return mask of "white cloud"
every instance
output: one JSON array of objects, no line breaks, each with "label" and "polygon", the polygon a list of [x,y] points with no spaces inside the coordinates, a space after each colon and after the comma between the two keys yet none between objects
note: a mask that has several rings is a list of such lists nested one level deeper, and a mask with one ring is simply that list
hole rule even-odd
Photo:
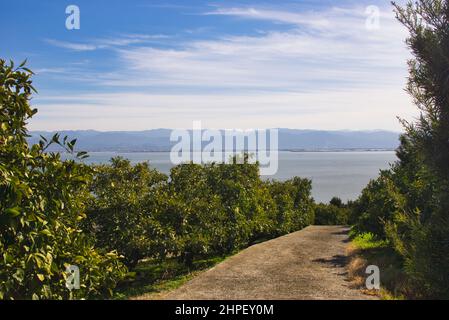
[{"label": "white cloud", "polygon": [[125,34],[119,37],[98,39],[85,43],[81,43],[62,41],[57,40],[53,39],[45,39],[45,43],[46,42],[54,46],[71,50],[76,51],[92,51],[100,49],[111,49],[117,47],[121,47],[128,46],[132,44],[139,44],[169,38],[165,35],[156,35],[134,34]]},{"label": "white cloud", "polygon": [[56,40],[54,39],[45,39],[46,42],[54,46],[66,49],[77,51],[91,51],[95,50],[99,47],[98,46],[93,44],[79,43],[69,42]]},{"label": "white cloud", "polygon": [[268,10],[252,8],[217,8],[216,10],[205,13],[205,15],[217,15],[234,16],[238,17],[262,20],[267,20],[290,24],[303,25],[315,28],[320,27],[325,27],[329,26],[330,22],[324,17],[318,17],[311,13],[307,13],[303,14],[299,13],[295,13],[284,11]]},{"label": "white cloud", "polygon": [[259,128],[282,127],[320,129],[381,129],[400,130],[396,115],[409,118],[415,115],[414,109],[410,107],[410,100],[403,90],[389,89],[343,90],[329,91],[324,94],[320,92],[294,93],[281,93],[271,92],[230,94],[170,94],[120,93],[41,97],[34,104],[40,110],[31,123],[31,128],[51,130],[73,129],[122,130],[142,130],[161,127],[174,128],[190,128],[193,121],[201,120],[204,127],[217,128]]},{"label": "white cloud", "polygon": [[122,86],[152,86],[157,85],[208,88],[248,88],[286,90],[325,90],[329,87],[342,87],[385,85],[401,85],[406,74],[406,60],[408,55],[404,42],[406,32],[395,20],[392,14],[384,13],[381,18],[380,30],[370,31],[365,28],[365,12],[363,7],[353,9],[333,9],[322,12],[311,12],[300,14],[285,12],[250,9],[219,9],[208,14],[233,15],[294,23],[294,28],[288,31],[269,31],[264,34],[255,36],[224,36],[219,39],[209,40],[197,40],[184,43],[180,49],[163,49],[152,47],[123,48],[118,51],[121,58],[129,68],[125,73],[127,80],[122,82],[121,76],[103,78],[103,84]]},{"label": "white cloud", "polygon": [[224,36],[210,40],[193,40],[180,43],[169,49],[147,45],[132,47],[126,41],[100,42],[95,44],[114,47],[120,60],[119,68],[106,73],[84,76],[80,80],[86,79],[99,86],[114,87],[115,93],[89,95],[40,97],[36,105],[40,111],[32,125],[33,129],[72,129],[133,130],[160,127],[190,127],[193,120],[201,120],[206,127],[236,127],[241,128],[282,127],[324,129],[401,129],[395,115],[409,118],[416,113],[403,89],[407,73],[406,61],[409,56],[404,43],[406,32],[386,9],[382,9],[379,30],[370,31],[365,28],[365,7],[348,8],[332,8],[328,10],[300,13],[252,8],[219,8],[209,14],[267,20],[291,25],[291,29],[280,31],[270,30],[256,35]]}]

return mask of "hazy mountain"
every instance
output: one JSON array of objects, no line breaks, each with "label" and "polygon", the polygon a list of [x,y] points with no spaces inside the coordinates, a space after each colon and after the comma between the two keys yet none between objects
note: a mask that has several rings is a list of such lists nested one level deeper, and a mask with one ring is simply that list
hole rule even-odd
[{"label": "hazy mountain", "polygon": [[[387,131],[331,131],[309,130],[287,129],[279,129],[279,150],[331,150],[354,149],[386,149],[391,150],[396,148],[399,144],[399,133]],[[82,131],[59,131],[62,137],[66,135],[73,139],[77,139],[76,149],[88,151],[118,151],[125,152],[148,151],[169,151],[174,143],[170,141],[170,134],[172,130],[168,129],[145,130],[147,131],[122,132],[118,131],[102,132],[92,130]],[[30,133],[29,143],[33,144],[38,142],[40,135],[50,138],[55,132],[34,131]]]}]

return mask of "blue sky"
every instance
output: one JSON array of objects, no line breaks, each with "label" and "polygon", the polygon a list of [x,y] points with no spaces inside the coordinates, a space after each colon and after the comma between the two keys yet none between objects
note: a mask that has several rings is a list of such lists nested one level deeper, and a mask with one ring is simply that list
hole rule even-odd
[{"label": "blue sky", "polygon": [[[378,129],[401,130],[396,116],[410,118],[416,114],[410,99],[403,90],[407,75],[406,60],[410,57],[404,43],[406,31],[395,21],[389,1],[142,1],[120,1],[116,0],[74,1],[4,1],[0,15],[1,57],[18,61],[28,58],[29,66],[36,72],[35,84],[39,92],[31,103],[40,110],[30,124],[30,129],[37,130],[88,129],[105,130],[141,130],[155,128],[190,128],[193,121],[202,121],[204,128],[259,128],[282,127],[310,129]],[[67,5],[80,7],[80,30],[68,30],[65,26]],[[375,5],[379,10],[379,23],[372,28],[372,10],[367,7]]]}]

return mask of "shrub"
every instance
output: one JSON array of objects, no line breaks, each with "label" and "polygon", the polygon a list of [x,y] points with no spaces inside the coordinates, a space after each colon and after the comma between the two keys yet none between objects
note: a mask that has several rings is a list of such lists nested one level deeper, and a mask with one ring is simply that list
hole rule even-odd
[{"label": "shrub", "polygon": [[335,206],[339,208],[342,208],[346,206],[344,205],[342,200],[338,197],[334,197],[330,200],[329,204]]},{"label": "shrub", "polygon": [[167,242],[167,251],[173,255],[178,256],[180,260],[190,266],[193,262],[194,257],[213,254],[214,248],[218,248],[222,247],[224,240],[224,234],[223,225],[226,219],[220,197],[213,194],[207,180],[207,172],[205,167],[193,164],[183,164],[176,167],[172,168],[169,181],[160,191],[158,200],[157,198],[154,207],[156,218],[165,229],[167,233],[173,235],[172,241]]},{"label": "shrub", "polygon": [[391,220],[396,209],[397,205],[396,198],[394,194],[395,185],[394,187],[393,173],[390,171],[382,171],[377,179],[372,180],[362,192],[361,196],[353,203],[351,211],[351,220],[353,220],[355,224],[354,229],[359,233],[371,233],[380,239],[386,239],[385,228],[385,223]]},{"label": "shrub", "polygon": [[249,164],[246,154],[243,163],[197,165],[192,163],[182,164],[172,168],[168,177],[150,168],[146,163],[133,165],[127,160],[119,158],[112,159],[110,164],[93,167],[94,177],[90,187],[91,195],[89,199],[88,214],[83,226],[95,239],[97,246],[108,250],[115,249],[122,255],[127,266],[133,269],[141,258],[156,258],[175,257],[190,267],[195,259],[215,255],[224,255],[247,246],[253,242],[298,230],[313,222],[313,200],[311,196],[311,181],[297,178],[284,182],[267,182],[260,180],[258,164]]},{"label": "shrub", "polygon": [[275,228],[274,233],[276,235],[280,235],[299,230],[313,223],[314,219],[313,200],[311,196],[311,181],[306,179],[296,178],[284,182],[274,181],[270,182],[270,193],[276,205],[275,218],[274,224]]},{"label": "shrub", "polygon": [[315,205],[315,225],[344,225],[348,224],[349,209],[331,204],[324,204],[320,203],[320,204]]},{"label": "shrub", "polygon": [[388,241],[384,240],[378,240],[377,236],[371,233],[361,233],[359,234],[354,236],[352,240],[355,246],[360,249],[364,250],[369,249],[379,248],[386,247],[389,245]]},{"label": "shrub", "polygon": [[115,250],[124,257],[125,264],[130,268],[135,267],[139,259],[156,256],[158,254],[163,254],[160,249],[162,245],[160,240],[162,231],[160,226],[154,218],[148,205],[155,193],[155,189],[161,184],[166,183],[166,176],[149,167],[148,163],[141,163],[134,166],[127,160],[118,157],[112,159],[110,165],[93,166],[94,178],[90,186],[90,190],[93,196],[90,198],[87,217],[84,226],[94,238],[98,246],[110,250]]},{"label": "shrub", "polygon": [[230,164],[219,164],[207,166],[209,174],[208,182],[211,187],[213,194],[219,197],[223,207],[225,216],[224,225],[225,244],[224,245],[225,252],[231,252],[236,249],[246,246],[251,242],[263,237],[269,237],[272,232],[272,214],[274,209],[274,205],[266,185],[260,178],[258,164],[251,164],[246,162],[241,164],[234,163]]}]

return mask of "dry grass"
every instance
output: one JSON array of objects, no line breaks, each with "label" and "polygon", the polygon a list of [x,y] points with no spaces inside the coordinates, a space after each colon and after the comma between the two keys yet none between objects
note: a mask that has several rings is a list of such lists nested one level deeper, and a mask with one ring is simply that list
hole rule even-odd
[{"label": "dry grass", "polygon": [[[367,237],[363,240],[357,239],[350,244],[347,249],[347,254],[349,257],[348,272],[348,276],[351,282],[351,286],[358,288],[366,294],[373,295],[385,300],[398,299],[404,299],[409,296],[408,283],[406,278],[402,270],[402,262],[396,253],[385,243],[373,241]],[[381,290],[368,290],[365,285],[366,275],[365,271],[368,265],[375,265],[379,267],[381,280]]]}]

